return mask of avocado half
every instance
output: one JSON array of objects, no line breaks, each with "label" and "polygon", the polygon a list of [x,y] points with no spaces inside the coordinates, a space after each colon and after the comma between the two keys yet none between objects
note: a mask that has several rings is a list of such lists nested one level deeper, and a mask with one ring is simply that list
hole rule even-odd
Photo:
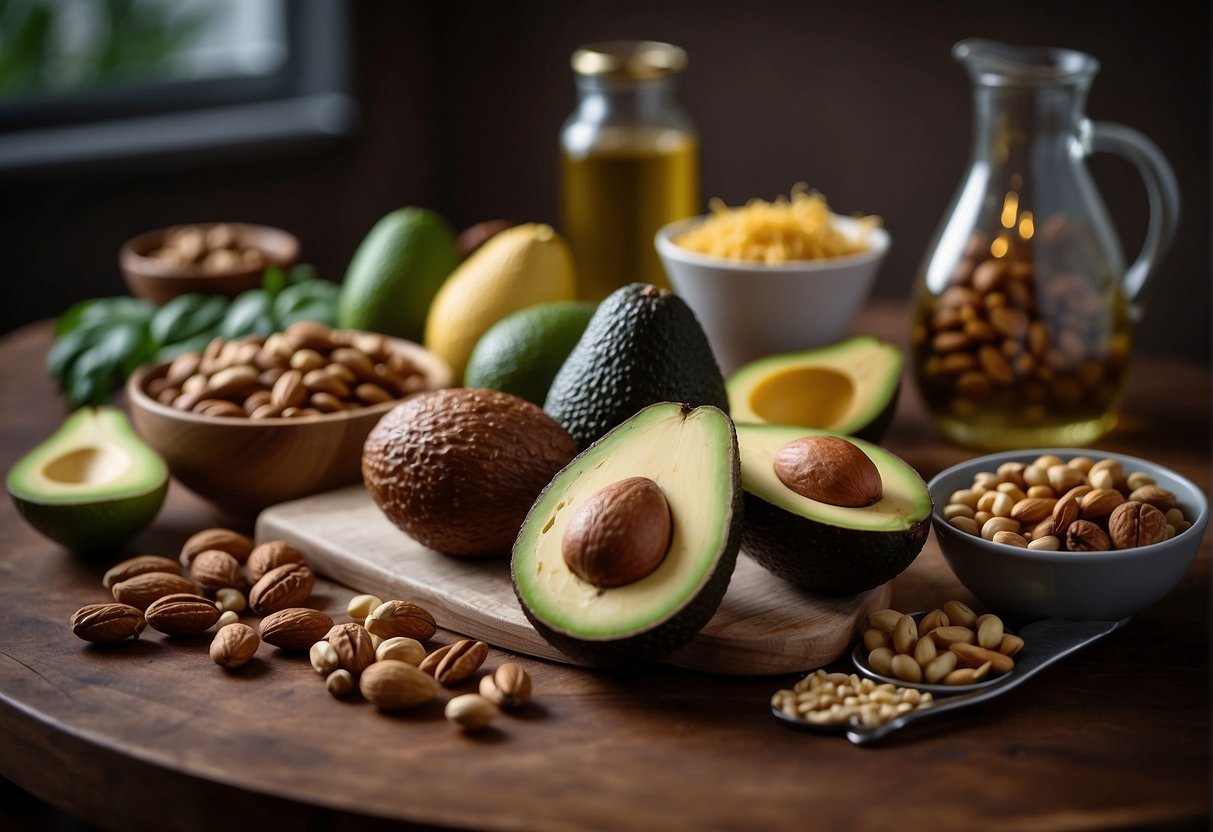
[{"label": "avocado half", "polygon": [[845,437],[870,458],[880,474],[884,494],[876,503],[862,507],[841,507],[803,497],[786,487],[776,474],[772,463],[779,450],[792,440],[811,435],[836,435],[831,432],[798,427],[764,424],[736,425],[741,456],[746,516],[743,533],[744,550],[771,573],[810,591],[833,595],[851,595],[876,587],[897,576],[911,564],[925,544],[930,528],[932,500],[925,482],[912,467],[893,454],[866,441]]},{"label": "avocado half", "polygon": [[821,429],[877,442],[882,438],[893,418],[900,386],[902,355],[899,347],[870,336],[857,336],[847,340],[815,349],[772,356],[755,361],[735,371],[726,382],[732,417],[739,423],[771,423]]},{"label": "avocado half", "polygon": [[[578,662],[601,667],[628,667],[658,660],[689,640],[712,618],[727,588],[739,552],[743,506],[737,440],[731,420],[717,407],[661,403],[645,408],[603,436],[558,473],[532,506],[514,545],[512,563],[513,586],[525,614],[543,638]],[[603,589],[581,579],[568,568],[562,554],[562,538],[571,518],[592,494],[613,483],[635,476],[651,478],[661,489],[670,508],[673,535],[665,558],[652,574],[626,585]]]},{"label": "avocado half", "polygon": [[5,484],[19,512],[37,531],[71,549],[83,553],[103,552],[115,548],[151,523],[166,497],[169,475],[164,461],[136,435],[123,413],[113,407],[83,408],[72,413],[56,433],[22,457],[9,471]]}]

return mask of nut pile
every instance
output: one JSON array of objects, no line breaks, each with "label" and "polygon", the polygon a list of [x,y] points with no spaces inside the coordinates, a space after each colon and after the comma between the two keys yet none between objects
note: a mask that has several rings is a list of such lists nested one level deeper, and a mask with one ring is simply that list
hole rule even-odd
[{"label": "nut pile", "polygon": [[869,615],[869,627],[862,637],[869,665],[875,672],[913,684],[920,683],[950,685],[974,684],[992,676],[1005,674],[1014,668],[1014,657],[1025,647],[1022,639],[1005,631],[1002,620],[991,613],[979,616],[962,602],[953,600],[927,613],[917,622],[912,616],[892,609],[880,610]]},{"label": "nut pile", "polygon": [[778,690],[772,697],[771,704],[789,717],[821,725],[839,725],[855,720],[868,727],[875,727],[913,710],[930,707],[934,701],[931,693],[887,684],[879,684],[868,678],[861,679],[855,674],[831,673],[818,669],[801,680],[791,689]]},{"label": "nut pile", "polygon": [[[437,700],[440,687],[453,688],[478,676],[490,649],[484,641],[465,639],[427,651],[425,645],[438,631],[432,614],[412,602],[357,595],[347,605],[350,622],[337,623],[325,612],[302,606],[310,597],[316,579],[301,553],[285,541],[268,541],[256,546],[249,537],[229,529],[213,528],[196,533],[185,543],[178,559],[149,554],[129,559],[107,570],[102,583],[114,596],[114,603],[89,604],[71,616],[72,631],[85,641],[106,644],[135,640],[147,626],[176,638],[215,633],[208,652],[213,663],[232,671],[252,661],[263,641],[285,653],[305,653],[333,696],[345,696],[358,690],[363,698],[382,710],[393,711],[416,707]],[[445,717],[468,732],[486,727],[503,708],[518,708],[530,700],[532,684],[528,673],[517,663],[506,662],[479,678],[478,691],[456,695],[445,704]],[[262,616],[256,625],[240,622],[240,614],[246,611]]]},{"label": "nut pile", "polygon": [[162,245],[145,255],[174,268],[199,271],[205,274],[221,274],[239,271],[262,269],[271,263],[264,252],[253,246],[244,245],[236,228],[228,224],[221,223],[210,225],[189,225],[173,227],[166,232]]},{"label": "nut pile", "polygon": [[[1049,260],[1072,252],[1065,246],[1036,246],[1001,236],[994,241],[975,233],[943,292],[929,300],[922,323],[914,328],[913,341],[919,356],[923,388],[927,398],[965,419],[986,406],[1028,424],[1041,424],[1054,411],[1072,415],[1085,410],[1102,413],[1113,399],[1122,382],[1130,346],[1127,320],[1118,299],[1103,290],[1100,282],[1084,275],[1083,266]],[[1050,242],[1068,233],[1066,218],[1057,215],[1042,224],[1036,237]]]},{"label": "nut pile", "polygon": [[168,367],[165,375],[149,379],[144,392],[164,405],[209,416],[262,419],[303,417],[350,410],[400,399],[427,386],[424,372],[407,356],[391,347],[390,340],[379,334],[331,329],[317,322],[300,321],[264,338],[254,334],[232,341],[216,338],[201,352],[183,352]]},{"label": "nut pile", "polygon": [[1054,455],[1043,455],[1031,463],[1006,462],[994,472],[978,472],[971,487],[953,492],[941,513],[952,527],[997,543],[1040,550],[1095,551],[1132,548],[1162,542],[1188,529],[1191,524],[1176,505],[1176,496],[1143,472],[1126,473],[1118,460],[1076,456],[1067,462]]}]

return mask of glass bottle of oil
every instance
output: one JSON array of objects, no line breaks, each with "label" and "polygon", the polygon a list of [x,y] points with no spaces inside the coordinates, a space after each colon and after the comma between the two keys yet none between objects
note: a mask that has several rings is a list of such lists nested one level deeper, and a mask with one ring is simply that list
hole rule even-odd
[{"label": "glass bottle of oil", "polygon": [[697,214],[700,205],[698,142],[693,126],[675,97],[675,81],[686,65],[686,53],[674,45],[647,41],[619,41],[587,45],[574,53],[572,60],[579,96],[578,105],[561,130],[561,226],[575,256],[581,297],[597,302],[618,287],[637,281],[668,285],[654,247],[653,235],[665,223]]}]

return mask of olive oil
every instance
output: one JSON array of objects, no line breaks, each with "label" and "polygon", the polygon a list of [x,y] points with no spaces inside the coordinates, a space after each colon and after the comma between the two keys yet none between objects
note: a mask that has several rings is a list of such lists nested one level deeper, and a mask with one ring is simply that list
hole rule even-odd
[{"label": "olive oil", "polygon": [[573,252],[581,298],[597,302],[620,286],[636,281],[668,286],[652,240],[657,230],[668,222],[695,215],[699,210],[698,142],[693,135],[674,129],[622,127],[605,129],[590,149],[579,152],[562,149],[562,226]]}]

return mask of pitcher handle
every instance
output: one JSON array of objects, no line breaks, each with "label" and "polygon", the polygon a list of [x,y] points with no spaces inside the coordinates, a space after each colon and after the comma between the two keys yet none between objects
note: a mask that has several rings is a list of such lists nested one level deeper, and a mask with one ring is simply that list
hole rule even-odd
[{"label": "pitcher handle", "polygon": [[1143,178],[1149,201],[1149,220],[1141,253],[1124,274],[1123,287],[1128,299],[1133,300],[1140,291],[1171,242],[1176,230],[1180,214],[1180,196],[1176,178],[1170,165],[1158,147],[1143,134],[1129,127],[1109,122],[1093,122],[1091,126],[1091,149],[1120,155],[1134,164]]}]

